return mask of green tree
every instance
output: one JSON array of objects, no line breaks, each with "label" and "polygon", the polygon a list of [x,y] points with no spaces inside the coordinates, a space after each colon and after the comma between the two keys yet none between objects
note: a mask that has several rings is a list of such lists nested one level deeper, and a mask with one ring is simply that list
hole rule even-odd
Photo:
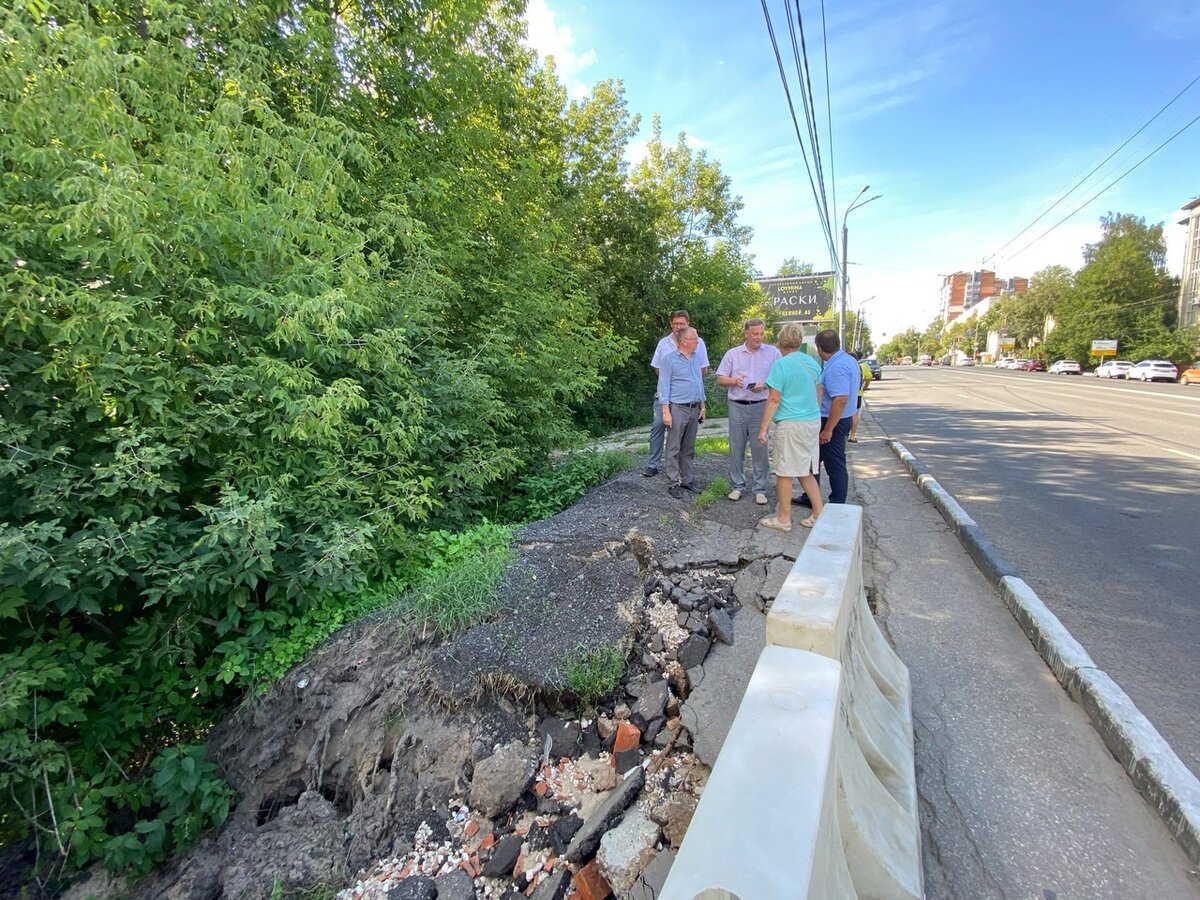
[{"label": "green tree", "polygon": [[[591,123],[568,145],[561,85],[524,50],[517,3],[314,4],[218,0],[190,6],[66,0],[45,20],[34,3],[0,10],[0,257],[5,298],[0,347],[0,620],[0,825],[7,840],[31,830],[52,861],[141,866],[185,843],[228,808],[228,796],[187,747],[248,684],[254,661],[275,636],[295,626],[329,590],[356,590],[412,553],[429,524],[467,521],[573,434],[566,406],[592,394],[627,352],[626,342],[595,312],[600,280],[573,247],[576,217],[599,200],[574,188],[571,167]],[[164,745],[179,751],[151,763]],[[138,831],[120,828],[140,814]]]},{"label": "green tree", "polygon": [[813,264],[808,262],[801,262],[796,256],[786,257],[781,264],[777,273],[778,277],[811,275],[813,272]]},{"label": "green tree", "polygon": [[1086,264],[1075,276],[1074,289],[1063,296],[1055,312],[1057,327],[1047,337],[1045,348],[1048,356],[1088,359],[1092,340],[1117,339],[1122,354],[1139,358],[1146,355],[1145,350],[1161,345],[1160,332],[1174,317],[1175,282],[1165,270],[1165,245],[1161,223],[1148,227],[1140,217],[1110,214],[1102,218],[1102,240],[1085,248]]}]

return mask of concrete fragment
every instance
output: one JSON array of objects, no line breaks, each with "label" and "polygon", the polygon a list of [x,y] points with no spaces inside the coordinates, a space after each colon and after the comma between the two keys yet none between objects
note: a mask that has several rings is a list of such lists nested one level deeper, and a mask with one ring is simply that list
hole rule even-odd
[{"label": "concrete fragment", "polygon": [[535,774],[537,761],[534,752],[520,742],[514,741],[487,758],[476,764],[470,792],[470,805],[491,819],[513,807]]},{"label": "concrete fragment", "polygon": [[639,806],[634,806],[625,816],[621,823],[602,836],[596,859],[600,870],[618,896],[624,896],[633,886],[639,876],[656,855],[655,846],[659,838],[660,830],[658,824],[652,821]]},{"label": "concrete fragment", "polygon": [[459,868],[440,876],[435,879],[437,894],[437,900],[475,900],[475,892],[472,878],[463,869]]},{"label": "concrete fragment", "polygon": [[580,863],[594,854],[604,833],[622,816],[624,812],[637,796],[645,782],[645,771],[639,766],[631,771],[617,788],[612,791],[602,804],[588,819],[576,834],[565,854],[566,859],[573,863]]}]

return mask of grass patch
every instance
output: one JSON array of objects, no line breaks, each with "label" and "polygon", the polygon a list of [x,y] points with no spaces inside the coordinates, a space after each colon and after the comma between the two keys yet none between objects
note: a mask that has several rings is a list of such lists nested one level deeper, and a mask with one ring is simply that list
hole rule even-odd
[{"label": "grass patch", "polygon": [[626,667],[625,656],[617,646],[603,646],[589,650],[580,644],[575,647],[572,657],[566,663],[566,680],[568,689],[586,703],[590,704],[613,692],[619,686]]},{"label": "grass patch", "polygon": [[439,555],[428,571],[421,575],[402,600],[402,611],[444,636],[455,635],[490,614],[495,606],[497,584],[515,556],[511,543],[512,529],[504,526],[484,526],[467,533],[469,540],[460,536],[454,548],[456,552]]},{"label": "grass patch", "polygon": [[697,438],[695,444],[695,454],[697,457],[712,453],[722,454],[727,456],[729,453],[729,441],[727,436],[708,436]]},{"label": "grass patch", "polygon": [[716,500],[727,495],[731,489],[731,483],[725,478],[717,478],[708,484],[695,500],[695,506],[698,511],[703,511]]}]

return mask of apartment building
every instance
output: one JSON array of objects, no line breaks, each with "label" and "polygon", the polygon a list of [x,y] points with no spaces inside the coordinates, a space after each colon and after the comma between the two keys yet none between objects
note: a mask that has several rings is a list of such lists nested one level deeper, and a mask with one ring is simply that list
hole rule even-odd
[{"label": "apartment building", "polygon": [[958,272],[944,276],[940,297],[943,322],[949,324],[991,298],[1012,293],[1021,293],[1028,290],[1029,280],[1024,277],[997,278],[995,272],[988,270],[978,270],[971,272]]},{"label": "apartment building", "polygon": [[1184,262],[1181,277],[1181,286],[1179,298],[1178,317],[1180,327],[1200,326],[1200,196],[1181,207],[1188,215],[1178,223],[1187,227]]}]

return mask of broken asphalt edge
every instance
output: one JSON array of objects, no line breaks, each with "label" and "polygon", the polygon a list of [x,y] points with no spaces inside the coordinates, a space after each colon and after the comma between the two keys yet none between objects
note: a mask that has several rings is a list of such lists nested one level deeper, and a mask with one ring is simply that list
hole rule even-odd
[{"label": "broken asphalt edge", "polygon": [[898,441],[886,441],[958,537],[961,544],[983,574],[998,590],[1022,630],[1067,692],[1083,708],[1107,747],[1126,771],[1137,790],[1154,809],[1191,862],[1200,864],[1200,782],[1126,693],[1108,674],[1098,668],[1087,652],[1006,559],[955,498],[938,483],[924,464]]}]

